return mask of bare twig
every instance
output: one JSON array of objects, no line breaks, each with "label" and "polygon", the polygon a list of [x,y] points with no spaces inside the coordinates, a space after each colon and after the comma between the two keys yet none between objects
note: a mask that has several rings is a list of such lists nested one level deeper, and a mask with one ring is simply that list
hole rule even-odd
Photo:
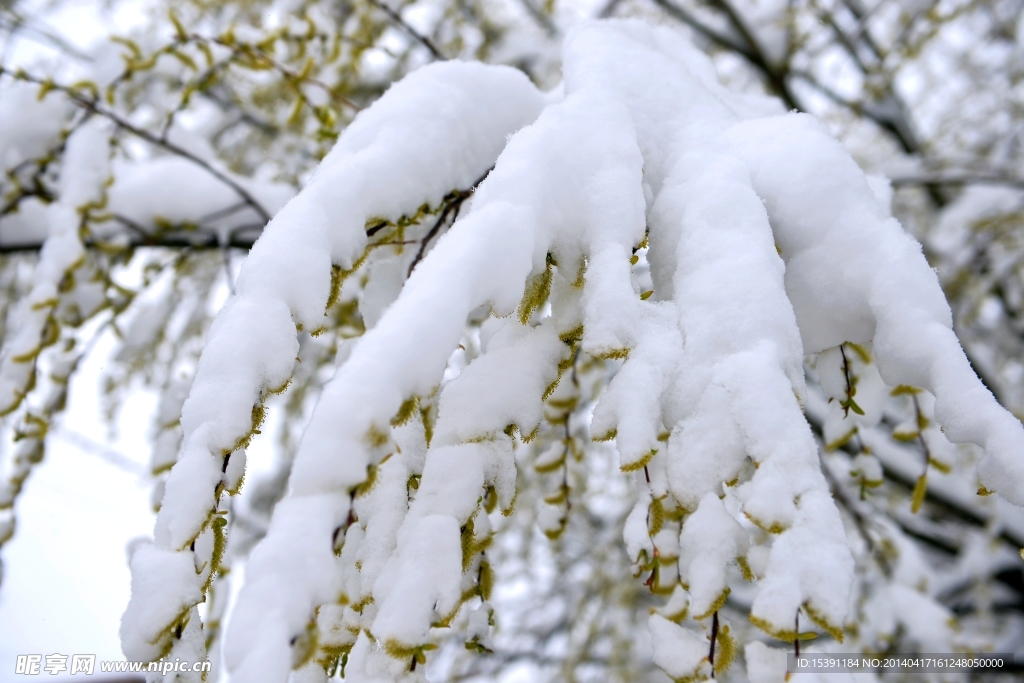
[{"label": "bare twig", "polygon": [[[129,249],[144,247],[175,249],[204,250],[223,248],[216,234],[210,231],[196,231],[167,233],[156,235],[145,232],[137,224],[129,225],[116,217],[115,219],[130,230],[133,235],[124,246]],[[235,229],[224,245],[229,248],[249,251],[258,236],[255,232],[263,225],[246,225]],[[32,253],[41,251],[42,241],[9,244],[0,244],[0,254]],[[100,240],[88,239],[83,241],[83,246],[87,249],[98,249],[107,250],[111,247],[111,243]],[[252,229],[252,234],[244,235],[237,234]]]},{"label": "bare twig", "polygon": [[739,54],[760,73],[770,87],[783,101],[788,109],[805,110],[800,105],[787,80],[788,64],[774,65],[761,47],[753,34],[733,7],[725,0],[712,0],[711,4],[724,14],[742,43],[722,34],[708,26],[677,4],[668,0],[652,0],[674,18],[685,23],[718,46]]},{"label": "bare twig", "polygon": [[534,21],[552,38],[557,37],[559,32],[557,27],[554,23],[551,18],[535,5],[532,0],[519,0],[521,4]]},{"label": "bare twig", "polygon": [[731,38],[720,33],[701,21],[687,10],[673,2],[669,0],[653,0],[653,2],[673,18],[686,24],[717,46],[730,51],[736,52],[748,60],[752,60],[751,52]]},{"label": "bare twig", "polygon": [[84,435],[74,431],[63,429],[57,431],[55,435],[82,451],[98,456],[114,466],[131,474],[142,475],[146,469],[144,465],[115,450]]},{"label": "bare twig", "polygon": [[[8,29],[13,36],[18,30],[29,34],[28,38],[33,41],[49,45],[79,60],[86,62],[94,62],[93,57],[81,51],[50,29],[39,26],[41,22],[37,19],[33,19],[32,25],[22,16],[8,9],[12,19],[0,18],[0,28]],[[36,38],[32,37],[33,33]]]},{"label": "bare twig", "polygon": [[955,186],[960,185],[1001,185],[1024,190],[1024,179],[998,173],[977,172],[979,173],[951,171],[953,172],[900,176],[889,179],[894,186],[939,185]]},{"label": "bare twig", "polygon": [[406,22],[396,11],[392,9],[380,0],[367,0],[373,5],[385,13],[389,19],[427,49],[436,60],[445,60],[447,59],[438,49],[429,38],[420,33]]}]

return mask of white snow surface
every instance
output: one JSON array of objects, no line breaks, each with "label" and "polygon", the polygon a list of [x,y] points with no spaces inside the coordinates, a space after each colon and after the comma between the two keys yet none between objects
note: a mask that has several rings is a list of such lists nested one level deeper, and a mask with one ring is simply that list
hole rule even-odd
[{"label": "white snow surface", "polygon": [[[777,636],[792,631],[800,607],[821,627],[838,635],[845,619],[854,567],[842,524],[820,469],[817,446],[803,414],[805,354],[816,354],[826,391],[842,399],[846,387],[833,348],[850,341],[873,349],[879,372],[865,381],[865,425],[877,420],[885,385],[919,386],[934,395],[934,417],[950,441],[983,445],[982,483],[1014,502],[1024,503],[1024,430],[977,381],[951,330],[950,311],[917,243],[903,232],[849,155],[809,116],[784,113],[775,101],[732,93],[716,82],[710,61],[675,32],[631,20],[581,24],[564,42],[564,97],[544,98],[519,71],[454,61],[425,67],[396,85],[347,129],[305,189],[274,217],[243,266],[236,293],[213,326],[182,416],[183,450],[169,477],[153,540],[133,562],[133,595],[121,629],[128,659],[152,658],[161,648],[174,619],[198,600],[196,568],[210,561],[202,535],[217,507],[223,460],[250,431],[253,406],[289,379],[297,350],[296,325],[312,330],[322,324],[333,265],[348,270],[365,254],[367,221],[402,217],[472,184],[494,165],[464,214],[395,292],[372,302],[372,324],[325,388],[295,457],[288,494],[275,510],[270,531],[253,553],[226,638],[226,664],[238,681],[277,683],[287,680],[295,644],[313,627],[355,646],[346,672],[357,680],[404,680],[410,654],[433,644],[433,632],[474,592],[492,525],[482,503],[492,486],[501,510],[510,510],[515,492],[514,442],[531,434],[582,324],[581,351],[625,360],[594,411],[592,434],[615,438],[624,470],[638,471],[639,501],[624,530],[630,558],[679,555],[679,580],[688,586],[691,611],[702,618],[728,588],[727,563],[748,555],[758,581],[752,611],[756,625]],[[650,621],[655,661],[674,679],[707,672],[707,637],[655,614]],[[471,312],[484,307],[500,318],[484,325],[483,350],[453,381],[441,382]],[[405,425],[394,419],[406,402],[431,396],[440,388],[433,440],[415,413]],[[648,511],[655,501],[688,514],[682,525],[652,533]],[[776,680],[778,656],[750,645],[751,680]],[[551,307],[521,308],[524,292],[547,279]],[[653,291],[643,291],[630,257],[645,248]],[[146,557],[172,557],[155,569]]]}]

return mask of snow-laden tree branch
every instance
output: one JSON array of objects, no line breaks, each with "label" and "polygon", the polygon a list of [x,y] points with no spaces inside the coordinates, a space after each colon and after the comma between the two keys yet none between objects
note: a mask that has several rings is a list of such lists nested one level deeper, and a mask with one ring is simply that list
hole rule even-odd
[{"label": "snow-laden tree branch", "polygon": [[[841,420],[867,414],[857,372],[914,398],[921,444],[975,443],[987,452],[977,471],[983,489],[1024,504],[1024,429],[977,380],[953,333],[949,308],[920,248],[890,215],[883,192],[811,116],[784,113],[776,102],[725,90],[705,57],[672,32],[633,22],[596,22],[574,29],[563,46],[564,91],[544,96],[515,70],[456,62],[428,65],[398,83],[348,127],[305,189],[271,221],[242,268],[234,296],[214,323],[182,416],[183,446],[167,484],[152,543],[132,557],[132,599],[121,626],[125,653],[134,659],[201,656],[205,646],[198,610],[224,552],[225,499],[240,484],[248,439],[260,428],[267,394],[283,390],[294,373],[298,329],[319,330],[344,281],[377,246],[365,228],[386,221],[400,243],[407,217],[434,210],[494,166],[459,219],[402,283],[403,269],[376,272],[398,296],[352,348],[321,395],[297,452],[287,492],[250,561],[225,642],[227,666],[241,681],[284,681],[293,667],[308,673],[342,663],[352,680],[422,680],[427,654],[451,628],[486,647],[493,515],[511,511],[516,497],[515,448],[535,439],[580,357],[622,362],[594,410],[590,430],[595,440],[615,440],[621,468],[635,477],[639,501],[625,524],[625,549],[652,589],[672,597],[651,623],[655,662],[676,681],[704,678],[728,663],[732,630],[718,614],[730,596],[734,564],[756,585],[749,621],[778,640],[798,641],[809,623],[842,641],[854,570],[849,544],[807,421],[803,358],[814,355],[821,386]],[[454,378],[444,375],[469,318],[486,314],[479,355]],[[748,667],[778,667],[778,655],[758,644],[747,648]],[[856,346],[865,356],[852,372],[846,354]]]}]

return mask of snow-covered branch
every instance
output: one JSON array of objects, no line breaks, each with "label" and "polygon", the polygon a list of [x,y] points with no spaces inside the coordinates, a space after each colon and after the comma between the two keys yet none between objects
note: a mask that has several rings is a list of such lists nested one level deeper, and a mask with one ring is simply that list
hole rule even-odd
[{"label": "snow-covered branch", "polygon": [[[759,629],[783,642],[804,639],[800,616],[841,642],[855,569],[848,542],[805,417],[804,354],[814,355],[822,388],[842,420],[879,420],[881,404],[868,402],[868,379],[912,398],[927,467],[945,468],[946,438],[986,448],[978,473],[985,488],[1019,504],[1024,472],[1024,429],[983,389],[959,347],[936,276],[848,154],[808,115],[783,114],[773,101],[731,93],[718,84],[706,58],[669,31],[631,22],[597,22],[576,29],[564,44],[564,97],[545,99],[515,71],[448,62],[421,69],[356,118],[306,188],[274,218],[245,263],[233,298],[215,323],[182,417],[184,448],[169,477],[153,543],[133,556],[133,595],[122,628],[126,653],[145,659],[201,648],[196,608],[216,564],[222,492],[232,490],[247,442],[262,420],[264,398],[287,384],[297,347],[294,329],[320,329],[326,305],[376,246],[366,240],[392,224],[399,243],[415,207],[445,207],[420,244],[426,244],[478,175],[494,164],[463,215],[424,258],[399,269],[393,303],[355,344],[320,398],[294,460],[289,489],[252,557],[227,638],[227,666],[248,681],[284,681],[290,668],[347,662],[346,675],[422,680],[422,663],[463,609],[466,641],[485,647],[490,568],[485,555],[498,511],[510,513],[515,495],[514,448],[538,438],[549,402],[578,355],[623,362],[593,411],[593,438],[615,441],[622,471],[635,473],[638,501],[625,524],[626,551],[652,591],[673,595],[664,615],[651,618],[655,662],[674,678],[703,677],[730,661],[735,627],[719,616],[733,587],[731,564],[756,585],[748,619]],[[475,311],[490,311],[477,357],[447,382],[445,368]],[[567,445],[553,444],[537,464],[546,471],[564,463]],[[552,511],[570,491],[564,479]],[[846,345],[864,355],[853,367]]]}]

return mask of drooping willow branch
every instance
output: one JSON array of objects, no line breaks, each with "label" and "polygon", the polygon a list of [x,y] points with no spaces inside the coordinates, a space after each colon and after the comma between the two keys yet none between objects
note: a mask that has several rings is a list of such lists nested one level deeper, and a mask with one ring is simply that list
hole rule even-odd
[{"label": "drooping willow branch", "polygon": [[0,77],[6,75],[14,79],[35,84],[48,90],[53,90],[64,94],[77,106],[92,114],[100,116],[110,121],[118,128],[175,155],[188,160],[209,173],[236,193],[243,202],[257,213],[264,223],[270,220],[270,214],[249,191],[228,175],[211,164],[178,145],[133,124],[100,103],[98,95],[88,96],[71,86],[56,83],[49,79],[31,75],[22,70],[13,71],[4,67],[0,67]]}]

